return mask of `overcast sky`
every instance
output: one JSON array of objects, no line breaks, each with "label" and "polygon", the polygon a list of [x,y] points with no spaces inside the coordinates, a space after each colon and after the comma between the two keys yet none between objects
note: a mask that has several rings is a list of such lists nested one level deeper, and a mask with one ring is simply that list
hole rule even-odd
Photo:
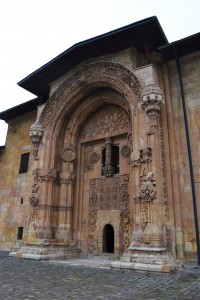
[{"label": "overcast sky", "polygon": [[[16,85],[22,79],[74,44],[84,40],[107,32],[151,16],[157,16],[162,27],[170,43],[171,42],[199,32],[200,24],[200,0],[169,0],[165,1],[161,0],[0,0],[0,93],[1,91],[0,112],[36,97]],[[3,121],[0,121],[0,145],[3,145],[5,141],[6,126]]]}]

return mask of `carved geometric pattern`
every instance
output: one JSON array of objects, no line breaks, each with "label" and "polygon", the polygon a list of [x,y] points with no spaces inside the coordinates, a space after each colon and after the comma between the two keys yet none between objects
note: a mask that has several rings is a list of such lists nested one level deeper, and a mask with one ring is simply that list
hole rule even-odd
[{"label": "carved geometric pattern", "polygon": [[123,253],[125,249],[127,249],[130,244],[129,236],[130,232],[130,219],[129,196],[129,175],[123,175],[118,177],[94,179],[90,180],[90,188],[89,211],[89,241],[88,241],[90,253],[97,254],[97,222],[98,210],[120,210],[120,224],[119,237],[121,246],[120,253]]},{"label": "carved geometric pattern", "polygon": [[105,138],[106,135],[115,135],[123,133],[125,133],[131,130],[130,121],[130,117],[126,111],[117,105],[107,104],[107,105],[103,107],[93,114],[86,122],[81,132],[81,137],[85,140],[93,140],[99,138]]},{"label": "carved geometric pattern", "polygon": [[99,161],[100,157],[100,155],[98,153],[94,152],[90,154],[90,163],[93,164],[97,163]]},{"label": "carved geometric pattern", "polygon": [[93,152],[94,148],[94,146],[92,145],[88,145],[90,146],[85,146],[84,149],[84,173],[86,173],[92,171],[93,171],[93,169],[94,165],[91,163],[90,156]]},{"label": "carved geometric pattern", "polygon": [[122,157],[127,158],[129,158],[131,154],[131,148],[127,145],[126,145],[122,147],[121,152]]},{"label": "carved geometric pattern", "polygon": [[[99,82],[106,83],[107,87],[109,85],[118,90],[122,95],[126,95],[126,98],[129,103],[133,105],[135,112],[137,108],[137,103],[139,100],[141,87],[139,82],[136,76],[130,71],[126,68],[119,64],[115,63],[104,62],[102,63],[95,63],[88,65],[83,66],[76,72],[71,76],[66,79],[53,94],[48,101],[42,113],[39,121],[42,125],[44,129],[47,129],[46,136],[49,140],[51,131],[56,120],[63,110],[64,105],[66,107],[71,100],[80,90],[84,91],[85,87]],[[64,102],[63,99],[67,99]]]},{"label": "carved geometric pattern", "polygon": [[[161,158],[162,177],[163,193],[164,212],[165,216],[165,219],[166,225],[169,221],[169,205],[167,179],[167,174],[166,155],[165,144],[163,126],[163,119],[162,112],[161,110],[159,121],[159,125],[160,130],[159,135],[160,140]],[[170,249],[172,240],[171,241],[170,231],[168,230],[166,230],[166,248],[169,249]]]},{"label": "carved geometric pattern", "polygon": [[121,225],[122,229],[120,239],[122,240],[123,248],[124,249],[120,249],[120,252],[123,252],[129,247],[130,243],[129,234],[130,236],[130,231],[129,227],[130,223],[130,210],[129,205],[130,207],[129,200],[129,175],[122,175],[120,179],[120,206],[121,212],[120,217],[121,215]]},{"label": "carved geometric pattern", "polygon": [[70,162],[74,160],[76,155],[75,152],[75,150],[71,147],[67,147],[63,149],[61,155],[62,159],[67,162]]},{"label": "carved geometric pattern", "polygon": [[38,193],[34,193],[32,192],[31,196],[29,198],[29,202],[32,207],[36,207],[38,205],[39,201],[39,197]]},{"label": "carved geometric pattern", "polygon": [[98,187],[99,187],[98,191],[99,207],[100,210],[115,210],[119,209],[119,178],[115,178],[114,177],[110,178],[103,178],[98,180]]},{"label": "carved geometric pattern", "polygon": [[90,182],[90,190],[89,209],[89,236],[88,241],[89,253],[93,254],[97,254],[97,228],[96,223],[97,221],[98,209],[97,186],[97,181],[96,179],[92,179]]},{"label": "carved geometric pattern", "polygon": [[29,198],[29,202],[32,207],[36,207],[39,203],[39,196],[38,192],[40,188],[38,184],[40,169],[38,168],[33,170],[33,175],[34,181],[32,187],[32,192],[30,197]]},{"label": "carved geometric pattern", "polygon": [[149,219],[149,205],[148,203],[144,203],[141,208],[142,216],[142,222],[143,228],[144,230],[147,224],[148,224],[150,220]]}]

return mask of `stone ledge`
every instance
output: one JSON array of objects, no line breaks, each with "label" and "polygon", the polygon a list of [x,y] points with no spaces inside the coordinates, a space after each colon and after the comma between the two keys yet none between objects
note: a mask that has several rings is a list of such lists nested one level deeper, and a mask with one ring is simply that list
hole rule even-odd
[{"label": "stone ledge", "polygon": [[174,271],[175,270],[175,266],[168,264],[164,265],[148,264],[138,263],[128,262],[114,261],[116,262],[111,262],[110,266],[113,268],[128,269],[137,271],[154,272],[169,273]]},{"label": "stone ledge", "polygon": [[30,253],[16,252],[12,252],[8,255],[12,257],[27,259],[38,260],[51,260],[66,259],[79,258],[79,254],[67,253],[49,254],[42,254]]}]

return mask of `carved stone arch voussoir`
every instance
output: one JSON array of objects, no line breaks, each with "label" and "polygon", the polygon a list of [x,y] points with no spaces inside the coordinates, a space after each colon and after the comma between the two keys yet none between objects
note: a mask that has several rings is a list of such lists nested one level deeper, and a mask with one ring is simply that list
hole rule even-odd
[{"label": "carved stone arch voussoir", "polygon": [[78,102],[90,85],[99,84],[97,83],[105,84],[105,86],[109,86],[121,93],[121,94],[129,103],[134,109],[136,111],[137,107],[137,103],[140,99],[141,95],[141,85],[137,77],[129,70],[125,67],[121,65],[116,63],[106,62],[99,62],[85,65],[81,67],[72,75],[67,78],[58,88],[49,99],[42,113],[40,118],[40,122],[46,132],[46,138],[49,139],[52,131],[57,119],[61,116],[63,112],[65,107],[72,105],[74,98]]}]

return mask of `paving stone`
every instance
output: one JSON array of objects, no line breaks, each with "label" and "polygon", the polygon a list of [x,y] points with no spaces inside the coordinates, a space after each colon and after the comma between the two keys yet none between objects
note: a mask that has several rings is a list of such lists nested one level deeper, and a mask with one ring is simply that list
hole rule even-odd
[{"label": "paving stone", "polygon": [[187,300],[191,299],[195,300],[199,299],[200,291],[200,268],[186,268],[170,274],[139,273],[131,270],[110,268],[108,266],[108,261],[86,260],[52,261],[35,261],[22,259],[11,257],[0,257],[0,299],[24,300],[45,299],[51,300],[78,299],[88,300],[103,299],[109,299],[138,300],[142,299],[155,300],[163,300],[167,299],[174,300]]}]

